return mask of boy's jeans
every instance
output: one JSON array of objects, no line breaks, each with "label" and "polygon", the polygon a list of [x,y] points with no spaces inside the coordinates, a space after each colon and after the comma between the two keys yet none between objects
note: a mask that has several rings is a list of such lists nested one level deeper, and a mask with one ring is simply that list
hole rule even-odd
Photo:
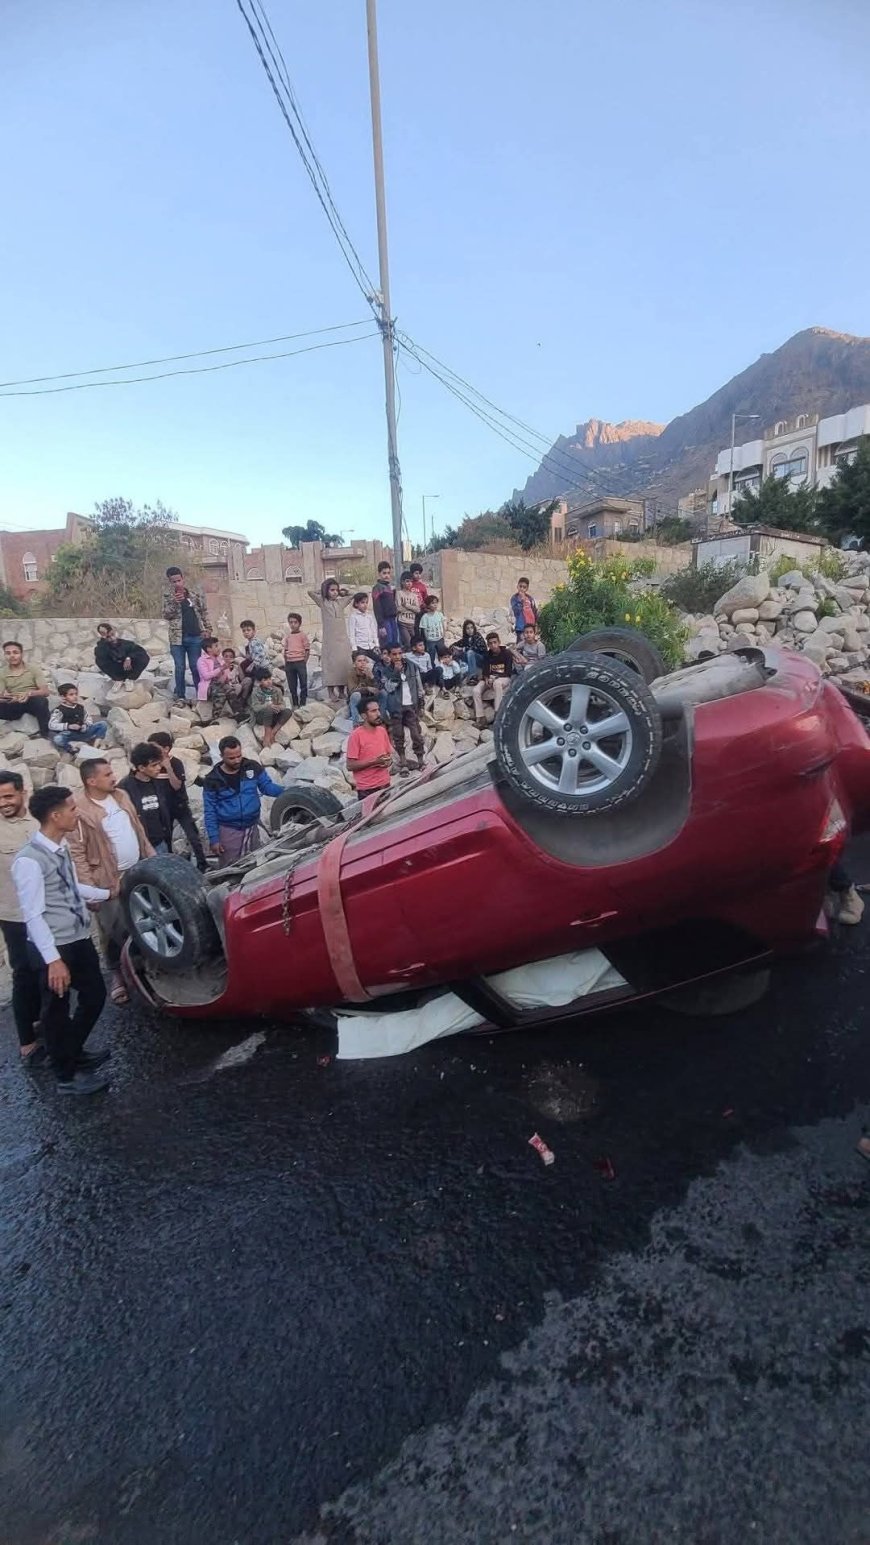
[{"label": "boy's jeans", "polygon": [[102,739],[107,735],[108,725],[102,721],[97,721],[90,726],[77,730],[59,732],[52,736],[53,743],[60,751],[68,752],[74,742],[92,743],[95,739]]}]

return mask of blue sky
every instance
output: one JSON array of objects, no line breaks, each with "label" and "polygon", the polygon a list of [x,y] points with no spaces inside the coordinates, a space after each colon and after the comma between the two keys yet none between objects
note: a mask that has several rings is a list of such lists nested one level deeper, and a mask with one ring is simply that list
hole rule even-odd
[{"label": "blue sky", "polygon": [[[870,119],[870,16],[860,0],[718,0],[617,0],[608,7],[528,0],[380,0],[379,16],[394,310],[402,327],[501,405],[555,437],[586,417],[670,419],[798,329],[814,324],[870,335],[870,216],[863,190]],[[0,132],[4,144],[3,381],[286,334],[362,319],[366,313],[300,165],[233,0],[6,0],[0,32]],[[265,365],[122,388],[5,399],[0,404],[0,525],[51,525],[111,494],[171,504],[181,516],[276,541],[282,525],[312,517],[360,536],[390,536],[380,344],[375,340]],[[270,16],[339,207],[370,272],[376,269],[363,0],[269,1]],[[503,500],[533,467],[430,380],[402,367],[400,441],[408,525],[419,535],[421,493],[441,495],[430,508],[442,524]]]}]

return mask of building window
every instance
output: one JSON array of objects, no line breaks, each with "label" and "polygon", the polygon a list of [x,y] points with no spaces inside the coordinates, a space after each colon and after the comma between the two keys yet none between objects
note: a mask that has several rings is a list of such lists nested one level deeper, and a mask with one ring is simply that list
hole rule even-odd
[{"label": "building window", "polygon": [[852,464],[856,460],[857,454],[857,447],[853,446],[852,447],[840,448],[836,451],[834,458],[835,465],[839,467]]},{"label": "building window", "polygon": [[211,554],[218,555],[222,552],[222,544],[220,539],[212,538],[207,539],[207,549]]},{"label": "building window", "polygon": [[808,461],[807,452],[803,450],[798,452],[789,459],[782,457],[777,458],[771,465],[771,474],[775,477],[781,479],[805,479],[807,475]]},{"label": "building window", "polygon": [[597,538],[598,533],[597,530],[597,526],[595,522],[589,522],[587,529],[587,534],[590,539]]},{"label": "building window", "polygon": [[35,557],[32,553],[28,552],[23,555],[22,563],[25,583],[34,583],[38,581],[38,565]]}]

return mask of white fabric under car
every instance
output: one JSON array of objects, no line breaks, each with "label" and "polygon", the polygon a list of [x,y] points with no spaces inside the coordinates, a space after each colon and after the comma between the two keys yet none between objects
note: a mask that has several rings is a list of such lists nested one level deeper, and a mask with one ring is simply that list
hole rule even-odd
[{"label": "white fabric under car", "polygon": [[[392,1056],[409,1052],[428,1042],[482,1025],[485,1020],[453,993],[446,992],[413,1009],[387,1013],[370,1010],[339,1010],[337,1059],[344,1060]],[[590,949],[514,968],[487,978],[492,986],[519,1008],[525,1010],[564,1006],[591,993],[627,986],[625,980],[598,949]]]}]

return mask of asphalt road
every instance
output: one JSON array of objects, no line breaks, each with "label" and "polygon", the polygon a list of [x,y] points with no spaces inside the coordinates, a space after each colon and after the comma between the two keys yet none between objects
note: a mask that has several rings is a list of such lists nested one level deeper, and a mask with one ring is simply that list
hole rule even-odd
[{"label": "asphalt road", "polygon": [[[105,1098],[61,1106],[45,1084],[19,1073],[6,1014],[0,1092],[0,1545],[351,1545],[488,1545],[514,1540],[552,1544],[865,1545],[870,1536],[868,1225],[870,1169],[854,1152],[869,1109],[868,924],[835,938],[826,953],[783,966],[765,1003],[731,1021],[692,1022],[646,1011],[547,1034],[447,1041],[393,1062],[321,1065],[325,1042],[280,1027],[176,1028],[117,1013],[96,1033],[115,1042],[113,1091]],[[527,1142],[537,1129],[556,1153],[549,1169]]]}]

